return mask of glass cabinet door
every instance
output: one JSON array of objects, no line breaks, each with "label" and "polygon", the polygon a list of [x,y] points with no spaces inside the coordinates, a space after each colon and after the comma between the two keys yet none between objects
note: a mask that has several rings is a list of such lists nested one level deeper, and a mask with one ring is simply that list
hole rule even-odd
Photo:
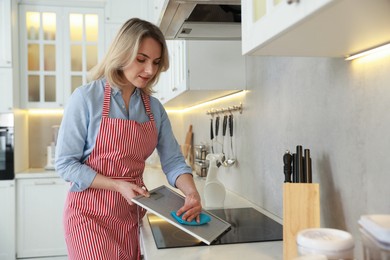
[{"label": "glass cabinet door", "polygon": [[59,73],[57,63],[58,61],[57,50],[60,46],[56,35],[57,27],[57,13],[53,11],[43,11],[27,10],[25,13],[25,30],[22,39],[25,39],[26,55],[26,61],[25,65],[27,79],[25,83],[27,90],[27,102],[56,102],[58,99],[58,87],[57,85]]},{"label": "glass cabinet door", "polygon": [[69,26],[70,38],[69,42],[70,54],[70,72],[71,92],[81,85],[87,83],[87,72],[97,64],[98,58],[98,14],[69,13]]},{"label": "glass cabinet door", "polygon": [[61,108],[66,100],[77,87],[87,82],[87,74],[90,69],[95,66],[102,55],[103,47],[103,33],[98,31],[103,28],[103,9],[83,8],[48,7],[21,5],[20,11],[21,23],[21,82],[23,99],[26,108]]}]

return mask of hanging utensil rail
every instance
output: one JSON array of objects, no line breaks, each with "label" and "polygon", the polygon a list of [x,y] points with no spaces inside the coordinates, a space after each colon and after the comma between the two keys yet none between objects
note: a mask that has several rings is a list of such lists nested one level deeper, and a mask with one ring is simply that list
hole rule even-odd
[{"label": "hanging utensil rail", "polygon": [[227,107],[228,108],[212,109],[207,111],[206,114],[208,115],[221,114],[226,112],[230,112],[239,111],[240,114],[242,114],[243,106],[241,102],[240,105],[236,105]]}]

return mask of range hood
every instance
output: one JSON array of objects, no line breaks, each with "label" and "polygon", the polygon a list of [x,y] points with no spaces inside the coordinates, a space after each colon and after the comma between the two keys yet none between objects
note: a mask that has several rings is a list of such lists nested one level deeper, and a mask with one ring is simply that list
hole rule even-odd
[{"label": "range hood", "polygon": [[169,0],[165,8],[162,12],[162,18],[159,26],[163,33],[166,39],[175,39],[212,40],[241,40],[241,9],[240,0]]}]

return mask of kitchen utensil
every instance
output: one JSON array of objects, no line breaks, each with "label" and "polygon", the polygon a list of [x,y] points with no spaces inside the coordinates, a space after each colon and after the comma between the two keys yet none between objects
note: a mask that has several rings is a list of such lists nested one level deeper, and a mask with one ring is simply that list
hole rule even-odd
[{"label": "kitchen utensil", "polygon": [[318,183],[283,183],[283,259],[292,259],[297,256],[297,246],[296,235],[301,230],[309,228],[320,228],[320,192]]},{"label": "kitchen utensil", "polygon": [[217,153],[219,149],[218,148],[219,139],[218,141],[219,128],[220,118],[219,116],[216,117],[215,126],[215,142],[217,145],[215,151]]},{"label": "kitchen utensil", "polygon": [[210,121],[210,132],[211,148],[213,154],[214,152],[214,139],[213,124],[213,118],[211,118]]},{"label": "kitchen utensil", "polygon": [[224,115],[223,120],[223,129],[222,133],[223,137],[222,144],[222,153],[224,157],[221,162],[222,162],[222,165],[226,167],[230,165],[227,164],[227,162],[225,154],[225,139],[227,128],[227,122],[228,116],[226,115]]},{"label": "kitchen utensil", "polygon": [[234,155],[233,146],[233,116],[231,113],[228,118],[229,120],[229,124],[230,142],[230,156],[226,161],[226,165],[230,167],[231,166],[235,164],[236,160]]},{"label": "kitchen utensil", "polygon": [[294,152],[292,155],[292,181],[293,183],[297,183],[298,181],[297,175],[296,164],[296,155]]},{"label": "kitchen utensil", "polygon": [[[218,150],[222,150],[218,148],[218,145],[222,146],[221,145],[221,144],[219,140],[218,141],[219,129],[220,118],[219,114],[216,118],[215,127],[215,143],[217,144],[216,148],[218,149],[215,149],[215,153],[218,153]],[[224,153],[220,160],[217,161],[217,167],[220,167],[225,160],[225,158]]]},{"label": "kitchen utensil", "polygon": [[304,182],[303,171],[303,152],[302,147],[301,145],[297,145],[296,150],[295,164],[296,168],[296,172],[298,180],[298,182]]},{"label": "kitchen utensil", "polygon": [[189,128],[186,135],[184,148],[183,150],[183,154],[186,159],[187,159],[192,146],[192,137],[193,135],[192,130],[193,126],[191,125],[189,125]]},{"label": "kitchen utensil", "polygon": [[312,183],[312,171],[311,164],[310,151],[309,149],[305,149],[304,152],[304,172],[305,182],[308,183]]},{"label": "kitchen utensil", "polygon": [[283,157],[284,167],[285,183],[291,182],[291,175],[292,171],[291,167],[292,159],[292,155],[291,155],[289,150],[287,150],[284,155]]}]

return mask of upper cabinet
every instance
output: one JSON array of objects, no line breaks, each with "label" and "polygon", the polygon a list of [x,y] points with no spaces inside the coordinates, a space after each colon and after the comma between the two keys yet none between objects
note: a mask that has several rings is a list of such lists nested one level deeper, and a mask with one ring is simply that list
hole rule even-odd
[{"label": "upper cabinet", "polygon": [[167,72],[161,74],[160,80],[155,88],[156,95],[164,105],[165,109],[181,109],[196,105],[201,103],[242,90],[246,89],[245,64],[245,57],[241,55],[241,41],[200,41],[178,40],[172,40],[167,42],[170,56],[170,67]]},{"label": "upper cabinet", "polygon": [[[105,8],[105,17],[104,21],[105,25],[105,50],[108,50],[109,46],[119,30],[122,26],[128,19],[136,17],[141,19],[148,20],[154,22],[155,18],[151,18],[155,15],[154,10],[154,0],[125,0],[127,1],[119,0],[110,0],[106,1]],[[160,1],[162,0],[155,0]]]},{"label": "upper cabinet", "polygon": [[242,0],[242,39],[243,43],[242,50],[243,54],[258,55],[295,56],[309,56],[342,57],[368,49],[389,42],[390,38],[388,31],[390,27],[390,2],[386,0],[369,1],[365,0]]},{"label": "upper cabinet", "polygon": [[21,67],[20,72],[22,102],[25,108],[61,108],[75,88],[87,82],[87,71],[96,65],[103,52],[104,41],[103,18],[103,9],[97,8],[77,8],[52,6],[20,5],[20,51]]},{"label": "upper cabinet", "polygon": [[142,19],[148,19],[148,9],[149,5],[148,5],[151,0],[125,0],[127,1],[119,0],[110,0],[106,2],[105,13],[105,19],[106,23],[117,23],[122,24],[131,18],[136,17]]},{"label": "upper cabinet", "polygon": [[12,52],[11,43],[12,39],[11,34],[11,0],[0,0],[0,67],[11,67],[12,65]]}]

